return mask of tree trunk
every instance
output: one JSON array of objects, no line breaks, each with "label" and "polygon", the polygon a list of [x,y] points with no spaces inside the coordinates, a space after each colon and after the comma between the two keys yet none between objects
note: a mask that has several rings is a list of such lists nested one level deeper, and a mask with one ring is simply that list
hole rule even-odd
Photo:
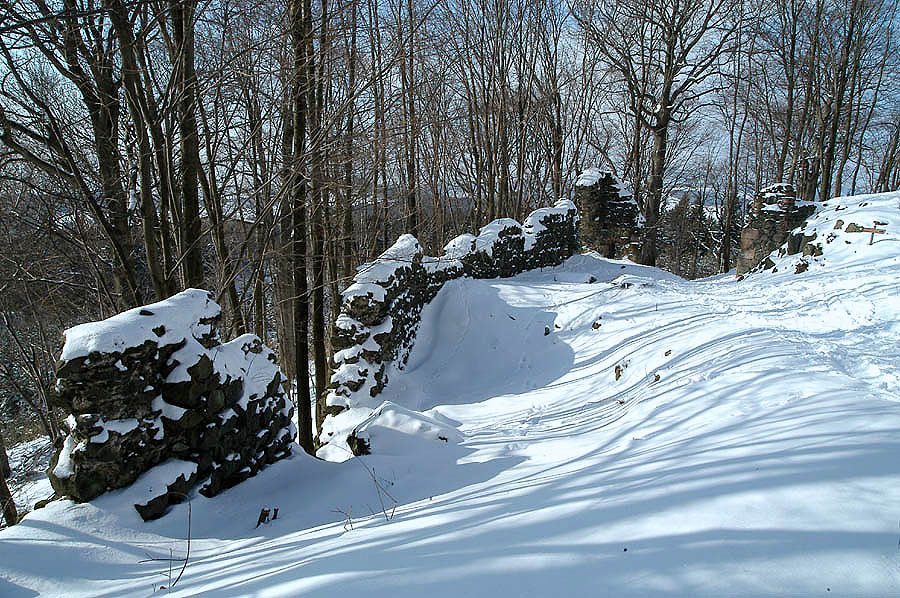
[{"label": "tree trunk", "polygon": [[122,62],[122,74],[129,112],[133,121],[138,143],[139,198],[147,263],[152,283],[157,300],[165,299],[175,291],[164,268],[166,263],[161,251],[157,230],[160,225],[153,197],[153,151],[147,131],[147,125],[142,102],[145,94],[139,75],[139,69],[136,58],[135,39],[122,0],[108,0],[104,3],[119,42],[119,51]]},{"label": "tree trunk", "polygon": [[[236,285],[237,271],[240,267],[240,259],[229,259],[228,250],[225,235],[221,193],[215,183],[215,179],[208,176],[204,169],[198,168],[198,176],[203,195],[204,204],[210,224],[210,235],[216,255],[223,288],[219,291],[217,299],[227,297],[227,322],[236,337],[247,333],[247,327]],[[207,155],[212,157],[213,151],[210,143],[213,133],[209,128],[205,111],[201,104],[200,109],[203,120]],[[215,177],[214,166],[210,176]]]},{"label": "tree trunk", "polygon": [[11,471],[2,430],[0,430],[0,478],[5,479],[11,476]]},{"label": "tree trunk", "polygon": [[118,84],[112,81],[112,74],[103,68],[97,82],[99,93],[97,111],[91,110],[95,136],[96,152],[103,195],[108,207],[110,224],[118,243],[122,246],[124,259],[122,265],[124,274],[118,273],[114,276],[116,291],[121,297],[118,308],[125,309],[140,305],[143,301],[137,282],[134,255],[134,244],[128,222],[128,204],[127,195],[122,183],[119,151],[116,145],[119,139],[118,128],[119,111]]},{"label": "tree trunk", "polygon": [[341,276],[345,278],[344,286],[349,285],[349,279],[354,275],[354,262],[353,197],[353,160],[354,156],[353,141],[355,113],[357,50],[357,28],[358,0],[353,0],[351,4],[350,25],[349,71],[348,90],[349,99],[347,111],[347,123],[345,133],[344,174],[344,192],[340,195],[342,199],[341,212],[341,234],[343,242],[342,253],[342,269]]},{"label": "tree trunk", "polygon": [[291,21],[291,37],[293,52],[293,140],[291,160],[292,231],[293,281],[293,330],[299,428],[298,444],[309,454],[314,454],[313,428],[308,371],[308,322],[309,318],[306,261],[306,251],[307,218],[306,205],[308,192],[305,177],[306,134],[310,92],[310,86],[314,84],[313,75],[312,13],[310,0],[291,0],[288,8]]},{"label": "tree trunk", "polygon": [[198,127],[196,117],[197,81],[194,63],[194,26],[193,22],[196,0],[171,0],[171,10],[176,52],[178,91],[180,95],[178,105],[181,152],[181,185],[182,221],[180,230],[181,250],[183,255],[182,272],[185,287],[203,288],[204,276],[201,247],[201,226],[198,189],[200,164]]},{"label": "tree trunk", "polygon": [[409,28],[408,50],[404,50],[404,58],[400,65],[405,117],[405,144],[406,192],[406,222],[405,231],[418,238],[420,234],[417,204],[417,147],[418,125],[416,117],[416,99],[413,93],[412,87],[415,83],[414,74],[414,59],[415,29],[413,1],[408,0],[407,5]]},{"label": "tree trunk", "polygon": [[[797,33],[799,25],[796,14],[792,12],[787,17],[790,21],[790,34],[788,56],[782,58],[786,77],[785,124],[784,136],[781,149],[778,155],[776,178],[778,182],[783,182],[786,166],[787,157],[791,141],[795,106],[795,91],[797,76],[796,66],[797,46]],[[778,8],[787,9],[783,5]]]},{"label": "tree trunk", "polygon": [[[850,10],[848,28],[841,52],[839,64],[835,75],[836,83],[835,95],[832,101],[827,145],[824,141],[824,130],[822,136],[823,150],[822,155],[821,170],[820,201],[825,201],[831,197],[832,187],[832,180],[839,125],[847,86],[849,61],[851,48],[858,19],[858,0],[852,0]],[[840,185],[839,180],[836,185]]]},{"label": "tree trunk", "polygon": [[[322,125],[325,103],[324,85],[325,77],[325,60],[329,53],[328,0],[321,0],[321,24],[319,30],[319,52],[315,81],[309,85],[310,127],[309,135],[310,147],[312,198],[312,273],[313,279],[312,302],[313,353],[315,377],[315,410],[316,436],[324,418],[324,401],[328,375],[328,368],[325,346],[325,289],[326,285],[325,226],[326,205],[328,200],[325,185],[325,154],[324,150],[325,132]],[[310,61],[316,60],[314,56],[310,55]]]},{"label": "tree trunk", "polygon": [[720,255],[719,272],[724,273],[729,271],[731,267],[732,235],[733,236],[734,218],[737,202],[737,192],[736,188],[730,188],[725,203],[723,219],[723,237],[720,246]]},{"label": "tree trunk", "polygon": [[664,108],[658,115],[657,121],[653,131],[654,143],[651,159],[651,172],[645,204],[645,233],[641,250],[640,263],[644,265],[655,266],[657,258],[657,248],[658,232],[667,146],[668,118],[667,112]]},{"label": "tree trunk", "polygon": [[289,69],[284,78],[287,89],[282,101],[281,114],[282,127],[281,144],[281,167],[280,171],[281,183],[285,190],[280,201],[275,239],[274,263],[275,273],[274,292],[277,318],[276,323],[279,351],[286,376],[292,380],[296,380],[296,355],[294,343],[294,321],[293,317],[294,303],[293,268],[294,264],[292,238],[293,229],[294,199],[293,191],[294,179],[292,172],[293,165],[294,121],[294,83]]}]

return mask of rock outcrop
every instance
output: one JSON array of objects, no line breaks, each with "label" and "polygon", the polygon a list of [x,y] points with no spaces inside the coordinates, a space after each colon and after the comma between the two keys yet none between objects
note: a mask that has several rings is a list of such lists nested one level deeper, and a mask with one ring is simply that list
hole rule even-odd
[{"label": "rock outcrop", "polygon": [[48,473],[56,493],[86,502],[109,490],[128,486],[150,469],[165,462],[182,464],[167,469],[178,473],[154,494],[136,507],[144,520],[162,516],[169,504],[180,502],[191,487],[202,481],[200,493],[209,497],[256,474],[263,466],[290,455],[295,432],[292,420],[293,410],[281,386],[286,379],[276,364],[274,352],[254,335],[244,335],[222,345],[215,327],[221,310],[205,290],[189,289],[164,301],[118,314],[104,321],[80,325],[66,331],[66,341],[57,368],[53,403],[71,414],[66,419],[67,436],[62,449],[54,457]]},{"label": "rock outcrop", "polygon": [[[433,299],[446,281],[466,276],[477,278],[509,277],[531,269],[558,265],[580,249],[577,209],[571,201],[561,201],[551,208],[542,208],[531,213],[522,225],[511,219],[496,220],[482,228],[477,236],[467,234],[459,236],[445,246],[443,255],[437,258],[425,256],[417,240],[412,235],[404,235],[375,261],[361,266],[351,285],[344,291],[341,311],[335,323],[333,364],[334,372],[326,402],[329,416],[357,407],[375,407],[379,402],[371,400],[380,393],[388,382],[388,369],[391,364],[402,369],[413,345],[423,307]],[[330,438],[326,420],[321,440],[326,443]]]},{"label": "rock outcrop", "polygon": [[741,249],[737,265],[737,274],[741,275],[761,265],[771,253],[787,242],[786,250],[790,254],[797,253],[810,239],[793,238],[791,232],[801,226],[815,211],[815,203],[797,200],[793,186],[789,184],[777,184],[761,190],[750,206],[745,225],[741,233]]}]

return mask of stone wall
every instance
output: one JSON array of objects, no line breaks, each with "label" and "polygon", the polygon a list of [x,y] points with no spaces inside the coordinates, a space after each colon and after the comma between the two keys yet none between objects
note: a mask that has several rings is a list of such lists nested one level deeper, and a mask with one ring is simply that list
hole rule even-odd
[{"label": "stone wall", "polygon": [[[580,250],[577,226],[578,214],[572,201],[561,201],[553,207],[535,210],[522,225],[511,219],[496,220],[481,229],[478,235],[464,234],[448,243],[441,258],[424,256],[418,241],[412,235],[404,235],[375,261],[361,266],[351,285],[344,291],[341,312],[335,322],[333,367],[334,371],[326,401],[326,410],[331,416],[349,408],[373,405],[372,401],[388,383],[387,370],[392,363],[402,368],[414,343],[422,308],[432,300],[446,281],[466,276],[477,278],[507,277],[535,268],[557,265]],[[326,425],[321,442],[329,441]]]},{"label": "stone wall", "polygon": [[790,254],[799,252],[809,239],[791,237],[791,232],[805,222],[815,210],[814,202],[798,201],[793,186],[789,184],[777,184],[761,190],[750,206],[745,225],[741,233],[741,244],[737,267],[737,274],[742,275],[761,265],[766,268],[764,261],[771,253],[787,243],[786,251]]},{"label": "stone wall", "polygon": [[575,201],[581,217],[579,227],[581,240],[584,246],[594,250],[604,257],[613,258],[627,256],[638,240],[639,216],[638,207],[630,195],[623,193],[621,184],[610,173],[596,169],[588,169],[576,180],[575,191]]},{"label": "stone wall", "polygon": [[281,386],[286,379],[276,364],[274,352],[254,335],[244,335],[222,345],[215,330],[221,310],[205,290],[189,289],[164,301],[125,312],[104,321],[80,325],[66,331],[66,342],[56,371],[57,381],[52,403],[70,413],[66,420],[67,435],[62,449],[55,455],[48,473],[56,493],[86,502],[109,490],[129,486],[150,469],[165,462],[171,466],[159,470],[178,471],[136,508],[145,520],[161,516],[169,504],[180,502],[191,487],[202,482],[200,493],[210,497],[256,474],[263,466],[290,455],[295,431],[292,421],[293,410]]}]

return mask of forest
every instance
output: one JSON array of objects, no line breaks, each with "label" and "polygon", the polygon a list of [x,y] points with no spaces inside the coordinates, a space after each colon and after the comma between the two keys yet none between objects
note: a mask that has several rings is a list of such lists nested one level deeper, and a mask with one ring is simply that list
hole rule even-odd
[{"label": "forest", "polygon": [[[900,188],[900,117],[897,1],[891,0],[346,0],[0,0],[0,424],[8,445],[41,433],[59,440],[59,424],[49,402],[63,329],[194,288],[210,289],[224,309],[226,337],[252,331],[276,348],[296,396],[322,396],[329,382],[329,330],[343,289],[359,265],[379,255],[402,233],[413,233],[428,255],[440,255],[445,242],[503,216],[520,220],[532,210],[571,196],[576,177],[589,166],[610,171],[639,206],[643,224],[638,260],[692,279],[733,269],[746,206],[760,189],[777,182],[793,184],[799,200],[822,201],[841,195]],[[309,402],[296,400],[300,410],[300,445],[312,452],[316,433]]]}]

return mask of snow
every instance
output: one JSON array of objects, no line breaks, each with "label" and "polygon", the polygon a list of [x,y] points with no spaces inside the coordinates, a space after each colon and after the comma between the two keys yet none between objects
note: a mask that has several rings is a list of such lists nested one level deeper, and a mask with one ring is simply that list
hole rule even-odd
[{"label": "snow", "polygon": [[[207,291],[196,289],[188,289],[161,302],[129,310],[102,321],[82,324],[65,331],[65,342],[60,358],[65,361],[86,356],[93,352],[108,353],[121,352],[128,348],[137,347],[150,340],[166,345],[180,342],[183,337],[175,337],[180,330],[191,329],[194,338],[198,339],[210,333],[210,326],[197,322],[219,316],[220,310]],[[160,334],[153,330],[161,331],[160,324],[166,329]]]},{"label": "snow", "polygon": [[358,333],[368,328],[365,325],[349,316],[343,313],[338,315],[335,325],[338,328]]},{"label": "snow", "polygon": [[634,195],[626,186],[614,176],[612,172],[603,170],[595,167],[590,167],[581,173],[576,180],[575,187],[589,187],[594,185],[602,179],[608,176],[612,178],[615,186],[618,190],[618,194],[620,198],[626,198],[631,199]]},{"label": "snow", "polygon": [[90,437],[88,440],[89,443],[102,444],[109,440],[109,434],[107,430],[103,429],[98,433]]},{"label": "snow", "polygon": [[72,454],[76,448],[74,436],[68,434],[64,441],[57,464],[52,473],[57,477],[62,479],[71,477],[74,473],[74,464],[72,460]]},{"label": "snow", "polygon": [[121,434],[125,434],[138,427],[139,423],[137,419],[133,418],[128,418],[126,419],[111,420],[102,424],[108,431],[112,431]]},{"label": "snow", "polygon": [[51,459],[53,448],[47,437],[41,437],[9,447],[7,453],[13,475],[6,481],[15,499],[19,512],[31,510],[36,502],[50,497],[53,493],[49,480],[45,474]]},{"label": "snow", "polygon": [[330,381],[334,384],[339,384],[348,382],[352,382],[360,378],[362,370],[369,370],[371,366],[365,359],[355,363],[342,363],[335,371],[331,377]]},{"label": "snow", "polygon": [[437,272],[442,272],[450,270],[463,269],[463,264],[460,260],[449,258],[446,256],[438,257],[424,256],[422,260],[422,266],[428,274],[433,274]]},{"label": "snow", "polygon": [[480,229],[478,235],[474,240],[474,251],[479,252],[483,252],[492,257],[494,244],[499,240],[501,232],[507,229],[513,229],[521,232],[522,226],[512,218],[501,218],[493,221]]},{"label": "snow", "polygon": [[529,251],[534,247],[539,233],[546,229],[542,220],[548,216],[557,215],[564,217],[571,211],[576,211],[575,204],[569,200],[560,200],[552,207],[540,208],[532,212],[525,220],[522,228],[525,236],[525,250]]},{"label": "snow", "polygon": [[385,300],[385,289],[380,285],[389,280],[399,268],[409,267],[413,262],[422,257],[422,250],[417,239],[408,233],[400,236],[396,242],[375,260],[360,267],[354,278],[354,282],[343,291],[342,295],[344,302],[356,296],[370,296],[379,303]]},{"label": "snow", "polygon": [[132,485],[115,493],[122,502],[130,502],[134,504],[144,504],[166,492],[168,486],[182,476],[186,480],[197,473],[198,464],[192,462],[175,459],[169,459],[140,475]]},{"label": "snow", "polygon": [[582,172],[578,177],[575,183],[575,187],[589,187],[594,185],[609,173],[597,168],[591,167]]},{"label": "snow", "polygon": [[[248,333],[213,348],[211,354],[214,370],[222,380],[230,378],[235,379],[239,377],[243,379],[242,394],[236,404],[246,410],[252,397],[261,397],[265,395],[267,386],[280,373],[273,350],[262,343],[261,339],[255,335]],[[282,385],[288,380],[281,374]]]},{"label": "snow", "polygon": [[373,415],[375,411],[366,407],[348,407],[336,415],[325,419],[322,425],[321,435],[325,438],[330,439],[328,443],[317,451],[317,456],[322,459],[333,462],[342,462],[352,458],[352,453],[346,442],[347,436],[362,422]]},{"label": "snow", "polygon": [[356,427],[355,432],[356,437],[365,440],[373,446],[379,455],[389,455],[402,456],[409,453],[413,442],[417,445],[415,452],[421,456],[430,450],[450,443],[457,444],[463,437],[452,423],[438,413],[430,414],[417,412],[385,400],[367,419]]},{"label": "snow", "polygon": [[187,411],[187,409],[168,403],[163,399],[162,395],[159,395],[151,401],[151,408],[155,411],[160,411],[160,417],[165,417],[173,421],[177,421],[181,419]]},{"label": "snow", "polygon": [[[363,346],[357,344],[345,349],[335,352],[334,357],[334,362],[346,365],[346,362],[354,359],[360,355],[363,350]],[[365,341],[368,342],[371,338],[371,337]]]},{"label": "snow", "polygon": [[[211,500],[192,494],[190,531],[187,504],[177,505],[163,519],[143,524],[129,501],[132,489],[109,493],[89,503],[54,502],[0,533],[0,596],[11,598],[30,596],[155,596],[154,587],[167,582],[168,564],[146,560],[183,556],[191,533],[190,561],[171,596],[268,597],[360,595],[380,597],[507,596],[834,596],[889,597],[900,595],[900,468],[900,287],[900,193],[830,201],[812,222],[825,253],[799,275],[790,266],[803,256],[778,257],[778,271],[686,281],[652,268],[582,254],[559,266],[504,279],[451,281],[424,310],[415,346],[403,371],[392,371],[379,409],[355,408],[328,420],[334,435],[346,432],[346,422],[367,422],[358,431],[371,441],[372,455],[351,458],[340,441],[327,444],[329,462],[296,453]],[[847,222],[870,227],[873,219],[888,223],[870,246],[868,233],[846,233]],[[278,507],[278,520],[255,528],[260,509]]]},{"label": "snow", "polygon": [[[797,255],[779,256],[777,252],[771,256],[779,273],[792,274],[801,261],[808,265],[808,271],[799,276],[806,281],[820,273],[826,274],[838,269],[878,267],[883,268],[893,268],[900,265],[900,198],[897,193],[855,196],[848,198],[835,198],[817,205],[819,209],[798,232],[808,237],[816,236],[814,242],[822,246],[822,255],[814,257]],[[847,232],[850,224],[865,228],[876,228],[886,232],[878,234],[866,232]],[[851,276],[843,284],[855,282]],[[889,305],[896,304],[890,300]]]},{"label": "snow", "polygon": [[[101,417],[93,426],[101,428],[101,431],[89,438],[89,442],[101,444],[106,442],[109,438],[109,432],[115,432],[121,435],[127,434],[139,426],[139,420],[132,418],[104,421]],[[181,409],[164,403],[166,410],[171,409]],[[161,399],[156,399],[161,403]],[[69,477],[70,474],[64,477]]]},{"label": "snow", "polygon": [[444,256],[450,259],[461,259],[472,252],[476,238],[473,234],[466,233],[456,237],[446,244],[443,250]]},{"label": "snow", "polygon": [[372,283],[354,283],[342,292],[342,296],[345,301],[354,297],[361,296],[368,296],[372,298],[377,302],[384,302],[386,294],[384,288],[378,284]]}]

